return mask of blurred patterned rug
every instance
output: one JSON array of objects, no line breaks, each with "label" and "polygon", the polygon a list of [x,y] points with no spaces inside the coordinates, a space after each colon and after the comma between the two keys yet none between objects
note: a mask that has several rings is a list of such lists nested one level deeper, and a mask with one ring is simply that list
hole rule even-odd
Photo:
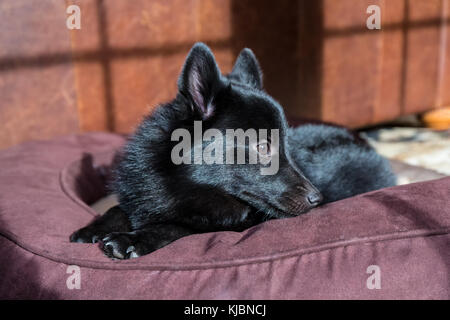
[{"label": "blurred patterned rug", "polygon": [[403,127],[393,127],[370,130],[362,133],[368,140],[371,145],[382,155],[390,159],[394,170],[399,177],[398,184],[403,184],[434,179],[450,175],[450,131],[437,131],[425,128]]}]

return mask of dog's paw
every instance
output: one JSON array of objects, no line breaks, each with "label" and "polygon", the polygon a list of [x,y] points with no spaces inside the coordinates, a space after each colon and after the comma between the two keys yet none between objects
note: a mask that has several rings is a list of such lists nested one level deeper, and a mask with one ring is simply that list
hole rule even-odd
[{"label": "dog's paw", "polygon": [[70,237],[70,242],[85,243],[96,243],[100,241],[105,235],[104,233],[94,230],[93,229],[88,227],[84,227],[73,233]]},{"label": "dog's paw", "polygon": [[114,259],[125,259],[136,258],[144,254],[140,249],[141,245],[137,241],[137,237],[135,234],[127,232],[112,232],[102,239],[103,244],[102,249],[107,256]]}]

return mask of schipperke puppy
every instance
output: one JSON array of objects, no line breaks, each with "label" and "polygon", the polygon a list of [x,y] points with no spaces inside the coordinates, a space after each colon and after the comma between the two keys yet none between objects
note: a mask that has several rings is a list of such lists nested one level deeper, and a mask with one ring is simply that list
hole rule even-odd
[{"label": "schipperke puppy", "polygon": [[[178,81],[179,92],[173,101],[162,105],[144,119],[122,151],[121,158],[114,173],[113,191],[118,195],[120,204],[70,236],[72,242],[101,242],[103,250],[109,257],[123,259],[133,258],[147,254],[189,234],[225,230],[240,231],[269,219],[298,216],[319,204],[337,200],[395,184],[395,179],[388,162],[374,151],[367,143],[353,133],[343,128],[323,125],[306,125],[293,129],[288,127],[282,107],[264,91],[261,70],[252,50],[242,49],[230,74],[222,75],[209,48],[201,43],[196,43],[189,53]],[[214,141],[222,141],[223,147],[214,150],[213,155],[232,152],[229,160],[209,163],[197,157]],[[231,129],[241,133],[256,130],[260,139],[251,139],[250,135],[239,141],[238,134],[225,144],[218,135]],[[185,148],[180,163],[177,148],[181,135],[173,136],[178,131],[188,135],[191,148]],[[215,140],[195,137],[200,125],[202,131],[215,130]],[[246,152],[244,162],[236,162],[238,150]],[[249,161],[255,153],[261,162]],[[273,172],[264,174],[262,170],[271,168]]]}]

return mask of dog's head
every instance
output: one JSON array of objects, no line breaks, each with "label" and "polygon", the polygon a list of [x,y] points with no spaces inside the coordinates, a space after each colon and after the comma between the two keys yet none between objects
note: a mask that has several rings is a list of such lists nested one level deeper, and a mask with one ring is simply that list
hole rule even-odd
[{"label": "dog's head", "polygon": [[[220,190],[257,209],[274,217],[292,216],[300,214],[319,204],[322,198],[321,194],[294,164],[289,154],[288,139],[288,127],[282,107],[264,91],[261,69],[251,49],[242,50],[230,74],[222,75],[210,50],[206,45],[198,43],[191,50],[187,58],[178,82],[179,92],[189,106],[193,120],[197,120],[197,130],[201,126],[201,139],[194,139],[189,168],[189,176],[195,183]],[[208,154],[215,159],[206,164]],[[199,155],[204,158],[195,164]],[[224,161],[217,161],[219,156]],[[213,142],[217,144],[212,148]]]}]

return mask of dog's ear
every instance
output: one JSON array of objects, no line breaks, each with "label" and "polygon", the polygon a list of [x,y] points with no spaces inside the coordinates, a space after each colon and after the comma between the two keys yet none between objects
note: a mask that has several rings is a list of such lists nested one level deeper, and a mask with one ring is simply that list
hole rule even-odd
[{"label": "dog's ear", "polygon": [[187,57],[181,74],[178,80],[178,87],[180,92],[191,100],[194,110],[200,113],[201,117],[205,120],[214,114],[215,108],[213,101],[215,96],[222,84],[221,77],[221,73],[217,65],[213,54],[209,48],[203,43],[196,43],[192,48]]},{"label": "dog's ear", "polygon": [[255,88],[262,90],[263,88],[263,77],[261,69],[259,64],[254,54],[251,49],[244,48],[240,53],[232,70],[230,74],[231,78],[234,78],[243,83]]}]

